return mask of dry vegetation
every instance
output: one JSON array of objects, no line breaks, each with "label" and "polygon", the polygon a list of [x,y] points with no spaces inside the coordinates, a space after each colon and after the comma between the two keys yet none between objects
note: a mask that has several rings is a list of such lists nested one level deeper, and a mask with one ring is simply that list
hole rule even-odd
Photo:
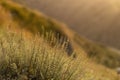
[{"label": "dry vegetation", "polygon": [[119,35],[120,25],[119,20],[120,22],[120,1],[118,0],[51,0],[47,1],[37,0],[23,0],[25,1],[19,0],[12,0],[28,6],[33,9],[33,8],[43,12],[50,16],[51,16],[66,23],[71,27],[77,31],[82,35],[86,36],[88,38],[96,41],[101,42],[104,44],[120,49],[120,39]]},{"label": "dry vegetation", "polygon": [[85,39],[80,38],[82,37],[76,36],[74,39],[78,44],[82,46],[82,47],[86,52],[88,56],[89,57],[93,60],[100,64],[104,65],[112,69],[114,69],[120,66],[120,56],[119,52],[108,49],[106,46],[99,44],[93,42]]},{"label": "dry vegetation", "polygon": [[[72,45],[78,45],[78,48],[83,48],[90,58],[91,58],[96,62],[104,65],[110,68],[114,68],[119,67],[120,63],[120,61],[118,53],[115,52],[107,49],[106,47],[102,45],[96,44],[95,43],[80,37],[80,36],[69,29],[65,26],[61,25],[61,23],[60,23],[45,16],[46,15],[39,14],[39,12],[30,10],[24,6],[18,5],[17,4],[10,1],[6,1],[2,0],[4,1],[0,1],[1,8],[1,12],[4,14],[0,13],[2,15],[4,15],[0,17],[3,18],[1,25],[4,23],[5,25],[7,24],[11,24],[9,25],[14,26],[20,28],[25,29],[35,34],[38,32],[41,34],[45,34],[43,35],[46,36],[45,31],[50,32],[52,32],[51,31],[55,33],[56,39],[57,39],[61,42],[60,43],[63,43],[63,40],[62,42],[59,40],[63,35],[66,38],[65,41],[69,38],[71,42],[69,43],[68,48],[66,51],[70,54],[72,53],[75,47]],[[6,18],[8,19],[6,22]]]},{"label": "dry vegetation", "polygon": [[[100,64],[102,64],[110,68],[114,68],[119,66],[119,55],[118,54],[109,50],[104,46],[94,43],[81,37],[72,31],[66,28],[62,27],[63,25],[43,15],[28,9],[23,6],[17,4],[10,1],[1,0],[0,3],[0,12],[1,10],[0,17],[0,29],[1,27],[0,34],[0,65],[0,77],[1,79],[5,79],[22,80],[32,79],[39,80],[88,80],[119,80],[115,71],[107,69],[107,68],[97,64],[92,61],[94,61]],[[11,29],[16,28],[15,31],[8,30],[4,29],[8,24]],[[25,34],[27,33],[27,36],[21,33],[17,33],[22,31],[20,29],[25,30]],[[76,53],[68,56],[68,51],[72,52],[70,53]],[[85,54],[89,55],[86,58]],[[38,33],[41,35],[36,35]],[[76,50],[75,52],[72,50]],[[90,59],[87,58],[90,57]]]},{"label": "dry vegetation", "polygon": [[[20,34],[14,33],[16,32],[11,32],[7,30],[7,34],[5,30],[1,30],[0,33],[0,79],[4,80],[2,79],[8,80],[6,79],[15,80],[36,80],[73,80],[77,80],[80,76],[76,73],[81,72],[82,74],[82,69],[79,72],[79,68],[80,68],[83,68],[78,66],[80,66],[78,62],[71,57],[67,57],[67,53],[64,50],[65,46],[64,44],[60,46],[60,44],[56,42],[56,46],[52,47],[52,49],[49,45],[45,44],[47,43],[46,40],[43,40],[37,36],[33,38],[26,39],[24,38],[22,33]],[[75,66],[77,67],[74,67]]]},{"label": "dry vegetation", "polygon": [[[54,36],[55,35],[51,34],[47,35],[49,36],[53,35],[51,38],[53,38],[53,41],[49,42],[51,43],[54,41],[55,41],[56,45],[53,47],[50,46],[46,40],[44,40],[43,36],[39,36],[37,35],[32,37],[32,36],[28,38],[24,37],[25,33],[21,32],[22,33],[16,33],[16,31],[12,31],[4,29],[1,29],[0,32],[0,79],[9,80],[7,79],[14,80],[56,80],[92,80],[90,79],[95,80],[119,80],[115,72],[99,66],[99,67],[94,64],[91,62],[90,64],[87,58],[83,57],[82,56],[81,51],[76,51],[79,52],[79,57],[75,58],[68,56],[66,52],[65,51],[66,46],[66,42],[63,44],[62,45],[54,39]],[[92,67],[93,65],[94,67],[94,68]],[[100,68],[100,72],[99,70]],[[111,76],[112,74],[112,78]]]}]

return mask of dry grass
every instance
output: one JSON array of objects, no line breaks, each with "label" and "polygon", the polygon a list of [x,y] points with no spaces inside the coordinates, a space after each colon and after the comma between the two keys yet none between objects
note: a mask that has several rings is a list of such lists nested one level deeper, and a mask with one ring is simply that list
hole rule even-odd
[{"label": "dry grass", "polygon": [[[80,66],[79,63],[76,63],[76,59],[75,61],[72,57],[68,57],[66,51],[65,53],[64,49],[65,48],[64,43],[61,47],[58,42],[57,44],[56,42],[56,46],[52,47],[52,48],[48,45],[46,44],[47,42],[37,37],[32,38],[28,40],[29,39],[25,39],[22,35],[15,34],[17,33],[12,33],[8,31],[7,33],[2,31],[0,35],[0,72],[1,79],[3,79],[8,80],[6,79],[15,80],[24,80],[28,79],[43,80],[76,80],[79,78],[78,74]],[[77,67],[74,67],[75,66]]]},{"label": "dry grass", "polygon": [[[1,42],[0,47],[1,52],[0,53],[1,59],[0,57],[1,72],[2,78],[15,78],[17,79],[23,77],[28,78],[32,78],[29,76],[33,75],[31,76],[35,78],[38,76],[37,74],[41,74],[41,72],[39,73],[39,70],[44,72],[42,73],[48,73],[46,74],[50,76],[45,76],[51,78],[51,74],[59,75],[63,76],[64,71],[68,71],[68,74],[60,79],[65,79],[69,77],[69,73],[69,71],[71,75],[75,70],[76,77],[70,79],[72,80],[76,80],[78,76],[77,75],[79,75],[80,80],[119,80],[116,75],[114,71],[101,67],[98,67],[101,65],[96,66],[96,62],[94,65],[93,61],[89,62],[90,61],[89,59],[84,57],[83,56],[83,59],[81,54],[86,54],[86,52],[94,58],[94,61],[100,60],[102,60],[98,63],[106,61],[100,57],[104,57],[106,59],[108,55],[114,55],[113,57],[115,58],[115,62],[117,62],[116,59],[117,57],[119,60],[119,54],[116,58],[116,56],[117,55],[110,52],[111,54],[108,54],[109,52],[105,47],[96,44],[80,37],[79,37],[73,32],[66,28],[62,28],[67,29],[65,34],[62,34],[64,31],[61,32],[61,28],[59,32],[59,29],[55,27],[61,27],[55,25],[57,24],[57,23],[51,20],[50,21],[49,23],[48,18],[42,16],[42,19],[41,17],[30,10],[29,9],[25,9],[24,7],[11,2],[7,2],[4,0],[2,0],[6,2],[1,3],[3,1],[0,1],[1,11],[0,16],[2,22],[0,22],[4,27],[8,26],[9,23],[13,29],[14,26],[18,29],[16,33],[15,32],[11,32],[1,29],[0,34],[0,38]],[[77,55],[73,55],[78,58],[74,59],[72,57],[68,57],[66,52],[65,51],[69,42],[68,38],[68,36],[66,40],[66,35],[67,33],[68,35],[71,40],[70,44],[74,44],[76,46],[77,43],[77,47],[73,47],[81,50],[76,50]],[[35,37],[31,38],[28,31],[27,38],[25,38],[26,36],[19,34],[15,34],[20,31],[19,30],[20,28],[24,29],[29,30],[34,33],[40,32],[42,35],[38,37]],[[34,16],[32,24],[30,23],[26,24],[30,19],[32,18],[28,15],[32,13],[36,16]],[[18,16],[11,16],[11,11],[19,13],[17,15]],[[50,66],[55,60],[55,66],[56,70],[52,70],[54,66]],[[110,61],[110,65],[115,66],[113,61],[111,65],[111,59],[108,58],[107,61]],[[41,22],[38,23],[44,25],[42,26],[37,24],[36,19]],[[25,17],[23,19],[25,20],[21,20],[21,16]],[[61,71],[57,71],[59,67],[63,67],[59,69]],[[64,67],[68,66],[68,70]],[[76,73],[76,68],[79,68]],[[13,67],[15,67],[18,69],[13,69]],[[7,53],[4,56],[3,53]],[[58,36],[61,34],[62,37]],[[52,25],[51,26],[51,21],[52,21]],[[53,36],[52,32],[53,33],[55,34]],[[70,33],[71,34],[73,35],[71,37]],[[30,63],[31,64],[33,65],[31,67]],[[41,28],[45,27],[45,29]],[[16,75],[15,77],[12,75]],[[26,14],[26,15],[23,14],[27,13]],[[59,64],[56,63],[60,62],[59,63]],[[58,73],[58,74],[54,74],[56,73]],[[56,80],[56,79],[57,78],[53,79]],[[25,24],[21,24],[24,23],[25,23]],[[2,27],[1,25],[0,28]],[[72,49],[67,49],[70,50]],[[95,52],[95,57],[94,55]],[[42,63],[42,68],[41,66]],[[24,71],[25,68],[25,73]],[[50,80],[52,79],[47,79]]]},{"label": "dry grass", "polygon": [[[79,54],[77,58],[76,59],[71,56],[68,57],[67,53],[65,51],[66,45],[64,44],[60,44],[56,41],[55,40],[56,45],[52,47],[47,43],[51,41],[44,40],[43,36],[39,36],[37,35],[32,37],[26,38],[24,35],[24,33],[19,34],[13,31],[7,30],[8,31],[1,29],[0,32],[0,78],[3,80],[3,79],[8,80],[6,79],[15,80],[28,80],[32,79],[39,80],[101,80],[119,80],[115,74],[114,75],[114,71],[107,70],[106,68],[96,66],[96,65],[88,61],[88,59],[84,57],[82,58],[81,52],[79,51],[77,51]],[[50,36],[51,36],[51,34],[47,35]],[[51,38],[53,38],[54,34]],[[91,67],[95,66],[94,67],[94,68]],[[111,76],[112,74],[112,78]]]}]

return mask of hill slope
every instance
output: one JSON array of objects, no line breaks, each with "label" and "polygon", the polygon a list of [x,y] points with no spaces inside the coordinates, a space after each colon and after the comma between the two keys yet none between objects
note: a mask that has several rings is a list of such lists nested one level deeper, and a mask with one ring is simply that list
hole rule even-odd
[{"label": "hill slope", "polygon": [[[1,10],[0,17],[2,22],[0,23],[3,27],[4,26],[7,24],[13,26],[20,28],[25,29],[35,34],[39,32],[40,33],[46,36],[49,33],[47,32],[51,32],[51,31],[55,33],[55,36],[58,41],[62,43],[63,41],[67,41],[69,38],[70,42],[68,43],[67,50],[67,51],[70,55],[73,51],[74,50],[79,49],[83,50],[87,53],[88,57],[89,57],[94,61],[100,64],[102,64],[110,68],[115,68],[120,66],[120,55],[117,53],[108,49],[107,48],[107,47],[100,45],[85,39],[79,36],[78,34],[71,30],[67,28],[67,26],[52,19],[48,17],[47,17],[41,13],[37,12],[38,11],[33,11],[26,8],[24,6],[18,5],[10,1],[6,1],[2,0],[4,1],[0,1],[0,6]],[[66,38],[61,42],[61,40],[59,40],[62,36]],[[7,17],[7,21],[6,19]],[[77,57],[77,54],[76,55]]]},{"label": "hill slope", "polygon": [[119,25],[120,27],[119,19],[120,21],[120,1],[118,0],[83,0],[51,0],[47,1],[39,0],[23,0],[25,1],[17,0],[13,0],[19,2],[25,5],[27,5],[32,8],[37,9],[40,11],[41,11],[50,16],[62,21],[66,23],[72,28],[82,35],[83,35],[90,39],[95,41],[100,42],[109,46],[111,46],[120,49],[120,40],[119,36],[120,36],[119,32],[120,28]]},{"label": "hill slope", "polygon": [[33,36],[29,34],[29,37],[26,37],[26,30],[24,33],[22,30],[22,33],[15,30],[13,30],[2,28],[4,29],[0,29],[0,80],[9,80],[7,79],[14,80],[57,80],[100,80],[119,80],[119,78],[115,71],[108,69],[100,65],[97,65],[92,62],[88,60],[88,58],[81,54],[84,53],[82,50],[77,50],[78,56],[77,58],[69,57],[68,56],[64,50],[66,46],[62,46],[58,45],[61,43],[56,43],[56,47],[52,47],[46,42],[50,42],[45,40],[44,39],[42,36],[35,35],[37,36]]}]

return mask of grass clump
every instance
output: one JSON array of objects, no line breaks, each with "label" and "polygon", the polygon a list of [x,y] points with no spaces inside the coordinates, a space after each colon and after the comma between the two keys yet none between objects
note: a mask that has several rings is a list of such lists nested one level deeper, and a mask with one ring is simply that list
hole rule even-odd
[{"label": "grass clump", "polygon": [[77,73],[80,71],[77,68],[78,63],[72,58],[67,56],[67,54],[64,50],[64,43],[62,47],[60,47],[58,43],[53,47],[52,48],[47,44],[46,44],[47,42],[42,39],[37,37],[37,36],[34,38],[25,38],[24,39],[23,34],[18,34],[10,32],[6,32],[2,31],[0,33],[0,79],[4,80],[2,79],[8,80],[6,79],[15,80],[77,80],[79,77]]}]

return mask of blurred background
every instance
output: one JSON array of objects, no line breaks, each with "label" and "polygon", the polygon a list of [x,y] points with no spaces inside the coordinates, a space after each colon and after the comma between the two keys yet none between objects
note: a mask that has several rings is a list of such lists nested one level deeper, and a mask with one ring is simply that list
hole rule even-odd
[{"label": "blurred background", "polygon": [[[19,2],[32,8],[35,9],[39,10],[45,14],[56,19],[65,23],[70,27],[76,31],[81,35],[91,40],[95,41],[99,43],[106,44],[104,45],[110,46],[115,48],[120,49],[120,13],[120,1],[118,0],[23,0],[25,1],[20,0],[19,1]],[[16,0],[17,1],[18,3],[18,0]]]}]

